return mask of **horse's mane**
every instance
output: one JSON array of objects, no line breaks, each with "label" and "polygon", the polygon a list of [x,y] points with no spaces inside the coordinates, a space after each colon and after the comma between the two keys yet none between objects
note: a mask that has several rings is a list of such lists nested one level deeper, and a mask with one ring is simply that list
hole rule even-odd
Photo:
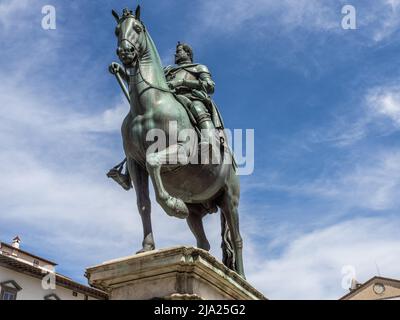
[{"label": "horse's mane", "polygon": [[[158,51],[152,38],[146,26],[142,23],[146,39],[148,45],[148,49],[152,51],[153,52],[155,61],[154,62],[159,64],[162,70],[163,70],[163,66]],[[162,86],[166,86],[166,80],[164,72],[162,72],[162,77],[163,83],[158,83],[158,85]]]}]

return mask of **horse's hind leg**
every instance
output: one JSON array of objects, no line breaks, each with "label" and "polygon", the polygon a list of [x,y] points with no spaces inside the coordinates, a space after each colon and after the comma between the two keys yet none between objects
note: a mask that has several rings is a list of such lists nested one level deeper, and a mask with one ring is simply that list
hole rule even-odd
[{"label": "horse's hind leg", "polygon": [[[151,153],[146,156],[146,164],[147,170],[152,180],[157,201],[168,215],[184,219],[188,217],[189,211],[185,203],[181,199],[173,197],[165,190],[161,177],[161,167],[175,167],[184,165],[187,163],[181,163],[182,159],[187,159],[185,147],[179,144],[175,144],[170,146],[162,151]],[[171,159],[176,159],[178,163],[174,164],[170,163]]]},{"label": "horse's hind leg", "polygon": [[142,222],[143,226],[143,236],[142,249],[136,253],[153,250],[155,247],[153,236],[151,220],[151,203],[149,195],[148,172],[139,165],[132,159],[128,158],[127,164],[130,176],[136,193],[137,203],[138,210],[141,217]]},{"label": "horse's hind leg", "polygon": [[210,244],[205,234],[203,224],[203,218],[207,213],[204,208],[200,205],[188,205],[189,211],[189,215],[187,218],[187,222],[191,231],[194,235],[196,239],[197,243],[197,247],[209,251],[210,249]]},{"label": "horse's hind leg", "polygon": [[221,214],[223,214],[226,220],[230,232],[235,259],[234,260],[236,265],[232,266],[235,271],[242,276],[245,277],[244,270],[242,254],[243,242],[240,234],[239,227],[239,215],[238,211],[240,191],[239,181],[234,171],[232,169],[230,178],[226,184],[224,192],[218,200],[218,204],[221,209]]}]

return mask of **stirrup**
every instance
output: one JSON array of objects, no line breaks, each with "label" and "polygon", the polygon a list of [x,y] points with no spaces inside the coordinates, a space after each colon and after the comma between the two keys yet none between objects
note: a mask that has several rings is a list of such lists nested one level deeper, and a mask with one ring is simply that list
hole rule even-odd
[{"label": "stirrup", "polygon": [[132,189],[131,188],[130,177],[127,175],[123,174],[116,169],[114,168],[113,168],[107,173],[107,177],[111,178],[116,182],[123,188],[126,190]]},{"label": "stirrup", "polygon": [[124,175],[122,172],[125,163],[127,162],[126,157],[122,162],[110,169],[108,173],[107,172],[107,177],[111,178],[116,182],[123,188],[128,191],[131,187],[132,189],[131,180],[129,174],[126,169],[126,173]]}]

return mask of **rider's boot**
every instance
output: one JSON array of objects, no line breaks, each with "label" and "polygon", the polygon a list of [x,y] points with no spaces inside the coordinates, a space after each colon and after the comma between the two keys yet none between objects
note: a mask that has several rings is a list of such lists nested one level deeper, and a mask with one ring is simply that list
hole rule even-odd
[{"label": "rider's boot", "polygon": [[199,149],[201,153],[201,160],[207,163],[218,164],[220,160],[219,136],[211,119],[210,115],[206,112],[200,119],[196,119],[198,123],[201,134],[200,138]]}]

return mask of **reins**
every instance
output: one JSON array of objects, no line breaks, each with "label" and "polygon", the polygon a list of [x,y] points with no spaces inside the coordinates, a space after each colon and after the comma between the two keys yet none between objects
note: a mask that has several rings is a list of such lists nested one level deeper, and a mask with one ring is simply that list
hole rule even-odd
[{"label": "reins", "polygon": [[[137,68],[142,79],[150,88],[156,89],[165,92],[175,94],[175,91],[170,89],[163,88],[155,85],[151,83],[144,77],[142,72],[140,60],[139,51],[135,45],[128,39],[125,38],[120,41],[126,41],[131,45],[132,45],[134,49],[138,59],[137,60],[135,66],[137,65]],[[143,31],[145,38],[145,47],[144,52],[146,52],[148,48],[148,38],[146,33],[146,29],[143,24]],[[126,67],[125,70],[126,72]]]}]

